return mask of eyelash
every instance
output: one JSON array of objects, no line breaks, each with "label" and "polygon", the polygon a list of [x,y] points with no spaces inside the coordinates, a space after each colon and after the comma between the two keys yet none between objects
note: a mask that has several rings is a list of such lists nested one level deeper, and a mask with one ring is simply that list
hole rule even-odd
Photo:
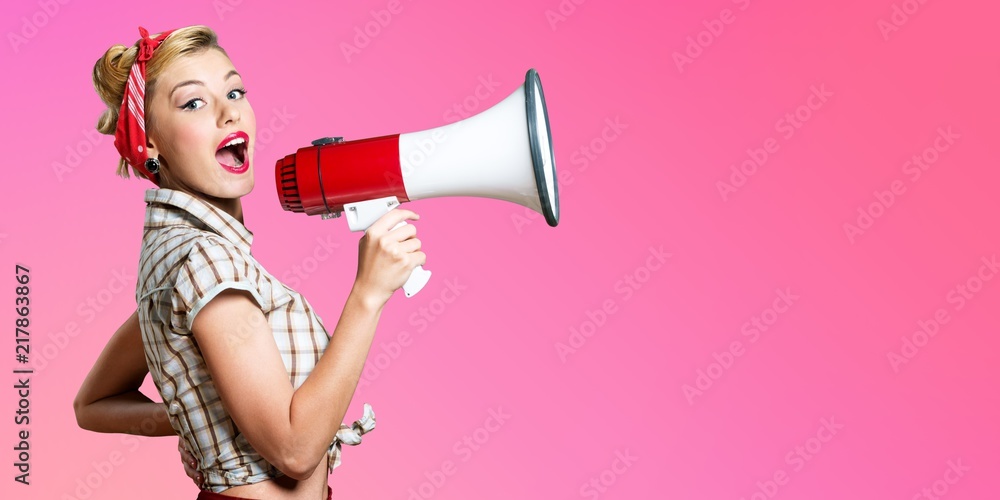
[{"label": "eyelash", "polygon": [[[185,111],[194,111],[201,108],[189,108],[194,102],[203,100],[200,98],[195,98],[190,100],[179,108]],[[234,92],[240,92],[240,98],[245,98],[248,93],[246,89],[241,87],[242,88],[237,88],[230,91],[227,94]]]}]

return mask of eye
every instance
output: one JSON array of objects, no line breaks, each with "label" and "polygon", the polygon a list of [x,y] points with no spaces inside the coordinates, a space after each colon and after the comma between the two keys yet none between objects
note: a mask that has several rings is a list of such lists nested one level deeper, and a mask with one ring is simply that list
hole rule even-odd
[{"label": "eye", "polygon": [[242,88],[232,90],[227,94],[227,98],[234,100],[239,99],[244,97],[247,93],[246,89]]},{"label": "eye", "polygon": [[181,107],[182,110],[195,110],[200,108],[204,106],[205,104],[203,100],[199,98],[194,98],[189,101],[182,106]]}]

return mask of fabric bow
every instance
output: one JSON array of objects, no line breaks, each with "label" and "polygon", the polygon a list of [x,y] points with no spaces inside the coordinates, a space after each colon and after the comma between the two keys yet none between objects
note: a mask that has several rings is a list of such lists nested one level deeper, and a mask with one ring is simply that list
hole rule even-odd
[{"label": "fabric bow", "polygon": [[340,430],[338,430],[333,441],[331,448],[333,459],[330,463],[329,472],[331,472],[341,464],[341,451],[342,443],[351,446],[356,446],[362,442],[362,435],[372,431],[376,425],[374,412],[370,404],[364,403],[363,417],[355,421],[349,426],[345,424],[341,424]]}]

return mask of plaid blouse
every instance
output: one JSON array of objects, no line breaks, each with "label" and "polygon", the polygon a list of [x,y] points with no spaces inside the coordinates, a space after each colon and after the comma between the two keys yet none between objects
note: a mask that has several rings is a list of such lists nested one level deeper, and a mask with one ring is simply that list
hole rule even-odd
[{"label": "plaid blouse", "polygon": [[[270,327],[293,387],[297,389],[306,379],[320,359],[330,339],[322,323],[305,298],[270,275],[251,255],[252,233],[227,213],[202,200],[180,191],[165,189],[149,189],[144,196],[147,205],[136,295],[145,354],[150,373],[166,407],[170,423],[198,461],[197,467],[205,477],[205,488],[217,493],[235,486],[257,483],[283,474],[256,452],[226,412],[190,328],[200,310],[223,290],[232,289],[247,291],[260,307]],[[328,472],[340,464],[340,444],[359,444],[362,435],[375,427],[371,406],[365,404],[365,415],[351,426],[343,425],[328,450]]]}]

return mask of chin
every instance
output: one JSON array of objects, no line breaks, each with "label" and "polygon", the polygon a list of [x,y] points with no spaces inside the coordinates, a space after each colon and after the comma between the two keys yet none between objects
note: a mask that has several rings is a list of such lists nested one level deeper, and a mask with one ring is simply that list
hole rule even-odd
[{"label": "chin", "polygon": [[227,183],[223,190],[224,192],[223,198],[239,198],[247,195],[253,190],[255,183],[251,172],[247,172],[244,178],[239,179],[238,181]]},{"label": "chin", "polygon": [[199,186],[195,185],[191,187],[200,192],[209,197],[217,199],[238,199],[249,194],[253,189],[255,184],[251,170],[242,174],[237,178],[228,178],[218,179],[210,184]]}]

